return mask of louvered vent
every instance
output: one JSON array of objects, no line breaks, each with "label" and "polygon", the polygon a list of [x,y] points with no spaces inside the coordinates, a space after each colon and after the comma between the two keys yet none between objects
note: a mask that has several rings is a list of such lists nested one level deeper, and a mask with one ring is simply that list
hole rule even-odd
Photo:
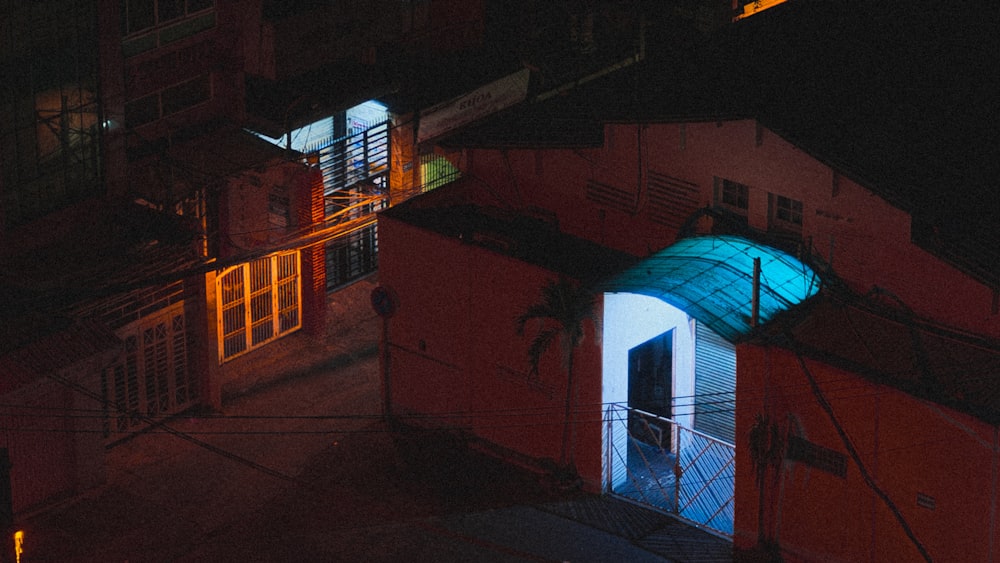
[{"label": "louvered vent", "polygon": [[636,194],[631,191],[627,191],[617,187],[590,180],[587,184],[587,199],[607,208],[629,213],[634,211],[636,204]]},{"label": "louvered vent", "polygon": [[735,405],[736,359],[734,346],[710,329],[704,323],[698,322],[696,326],[695,381],[695,416],[694,429],[729,443],[735,445]]},{"label": "louvered vent", "polygon": [[648,174],[648,214],[650,219],[657,223],[677,229],[698,209],[699,205],[698,197],[699,193],[698,185],[694,183],[650,170]]}]

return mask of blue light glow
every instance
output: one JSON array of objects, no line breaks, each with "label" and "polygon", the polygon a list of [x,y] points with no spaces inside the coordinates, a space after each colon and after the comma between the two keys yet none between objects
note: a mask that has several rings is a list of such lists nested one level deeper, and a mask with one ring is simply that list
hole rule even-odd
[{"label": "blue light glow", "polygon": [[795,258],[777,249],[736,236],[704,236],[683,239],[649,257],[611,281],[605,291],[634,293],[657,298],[676,307],[709,326],[713,331],[732,342],[751,331],[754,259],[759,257],[761,264],[758,322],[763,324],[780,312],[786,310],[816,294],[820,286],[820,280],[813,270]]}]

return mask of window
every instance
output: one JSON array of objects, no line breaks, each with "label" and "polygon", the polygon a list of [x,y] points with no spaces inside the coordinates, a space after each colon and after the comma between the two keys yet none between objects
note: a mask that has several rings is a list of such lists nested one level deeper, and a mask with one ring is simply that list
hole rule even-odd
[{"label": "window", "polygon": [[127,127],[134,128],[155,121],[159,118],[174,114],[195,106],[211,98],[211,87],[209,74],[205,74],[196,78],[174,85],[152,94],[127,102],[125,108],[125,119]]},{"label": "window", "polygon": [[715,178],[715,197],[716,205],[732,212],[745,216],[747,215],[749,204],[749,187],[734,181],[721,178]]},{"label": "window", "polygon": [[197,78],[164,89],[161,94],[162,112],[164,116],[174,114],[208,100],[211,94],[208,75],[203,75]]},{"label": "window", "polygon": [[214,7],[214,0],[124,0],[123,5],[123,16],[122,21],[123,35],[130,35],[142,32],[159,25],[163,25],[186,16]]},{"label": "window", "polygon": [[125,38],[122,43],[122,54],[127,58],[146,52],[215,27],[216,19],[213,0],[123,0],[121,24],[121,34]]},{"label": "window", "polygon": [[103,194],[100,169],[102,125],[100,119],[101,112],[97,95],[98,61],[95,3],[85,0],[66,0],[56,9],[46,2],[7,2],[0,25],[0,74],[3,78],[0,88],[0,163],[0,196],[5,228],[22,225],[84,199]]},{"label": "window", "polygon": [[420,168],[422,179],[422,191],[427,192],[453,181],[459,178],[460,172],[450,161],[443,157],[433,154],[424,154],[420,156]]},{"label": "window", "polygon": [[220,339],[220,361],[226,361],[296,330],[301,326],[299,259],[298,251],[273,255],[227,269],[217,279],[216,291],[218,304]]},{"label": "window", "polygon": [[186,323],[182,303],[177,303],[167,309],[123,327],[118,334],[122,342],[122,353],[117,362],[103,371],[101,381],[105,413],[104,430],[105,438],[118,439],[147,425],[150,418],[175,413],[194,404],[199,396],[198,383],[188,366],[187,357]]},{"label": "window", "polygon": [[770,226],[772,230],[801,232],[803,217],[803,207],[802,202],[794,199],[779,195],[771,194],[769,198],[770,216]]}]

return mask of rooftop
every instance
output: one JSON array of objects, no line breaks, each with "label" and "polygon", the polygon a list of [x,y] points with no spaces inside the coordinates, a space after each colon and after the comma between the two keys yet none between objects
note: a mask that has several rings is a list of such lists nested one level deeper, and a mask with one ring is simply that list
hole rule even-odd
[{"label": "rooftop", "polygon": [[647,46],[645,59],[617,67],[546,98],[537,98],[444,140],[448,145],[474,147],[600,145],[603,124],[613,122],[670,122],[752,118],[913,216],[919,243],[989,283],[1000,284],[1000,222],[995,214],[1000,202],[1000,74],[995,70],[1000,41],[988,22],[995,21],[997,7],[973,1],[949,4],[947,10],[924,2],[884,3],[797,2],[793,0],[705,37],[666,38]]},{"label": "rooftop", "polygon": [[466,181],[460,180],[454,184],[440,188],[426,195],[395,206],[382,213],[386,216],[472,244],[537,265],[586,283],[597,283],[635,263],[637,258],[561,232],[551,219],[542,214],[532,216],[499,208],[458,201],[441,203],[442,197]]}]

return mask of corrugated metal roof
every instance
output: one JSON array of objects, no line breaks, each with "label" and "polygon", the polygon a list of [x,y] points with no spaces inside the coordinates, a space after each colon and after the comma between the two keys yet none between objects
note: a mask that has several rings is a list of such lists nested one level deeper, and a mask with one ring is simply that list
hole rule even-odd
[{"label": "corrugated metal roof", "polygon": [[816,294],[820,287],[820,279],[810,267],[782,251],[737,236],[701,236],[684,239],[654,254],[611,280],[605,287],[605,291],[634,293],[655,297],[677,307],[710,327],[713,331],[731,342],[752,331],[752,316],[754,260],[760,258],[760,275],[758,323],[763,324],[775,316]]}]

